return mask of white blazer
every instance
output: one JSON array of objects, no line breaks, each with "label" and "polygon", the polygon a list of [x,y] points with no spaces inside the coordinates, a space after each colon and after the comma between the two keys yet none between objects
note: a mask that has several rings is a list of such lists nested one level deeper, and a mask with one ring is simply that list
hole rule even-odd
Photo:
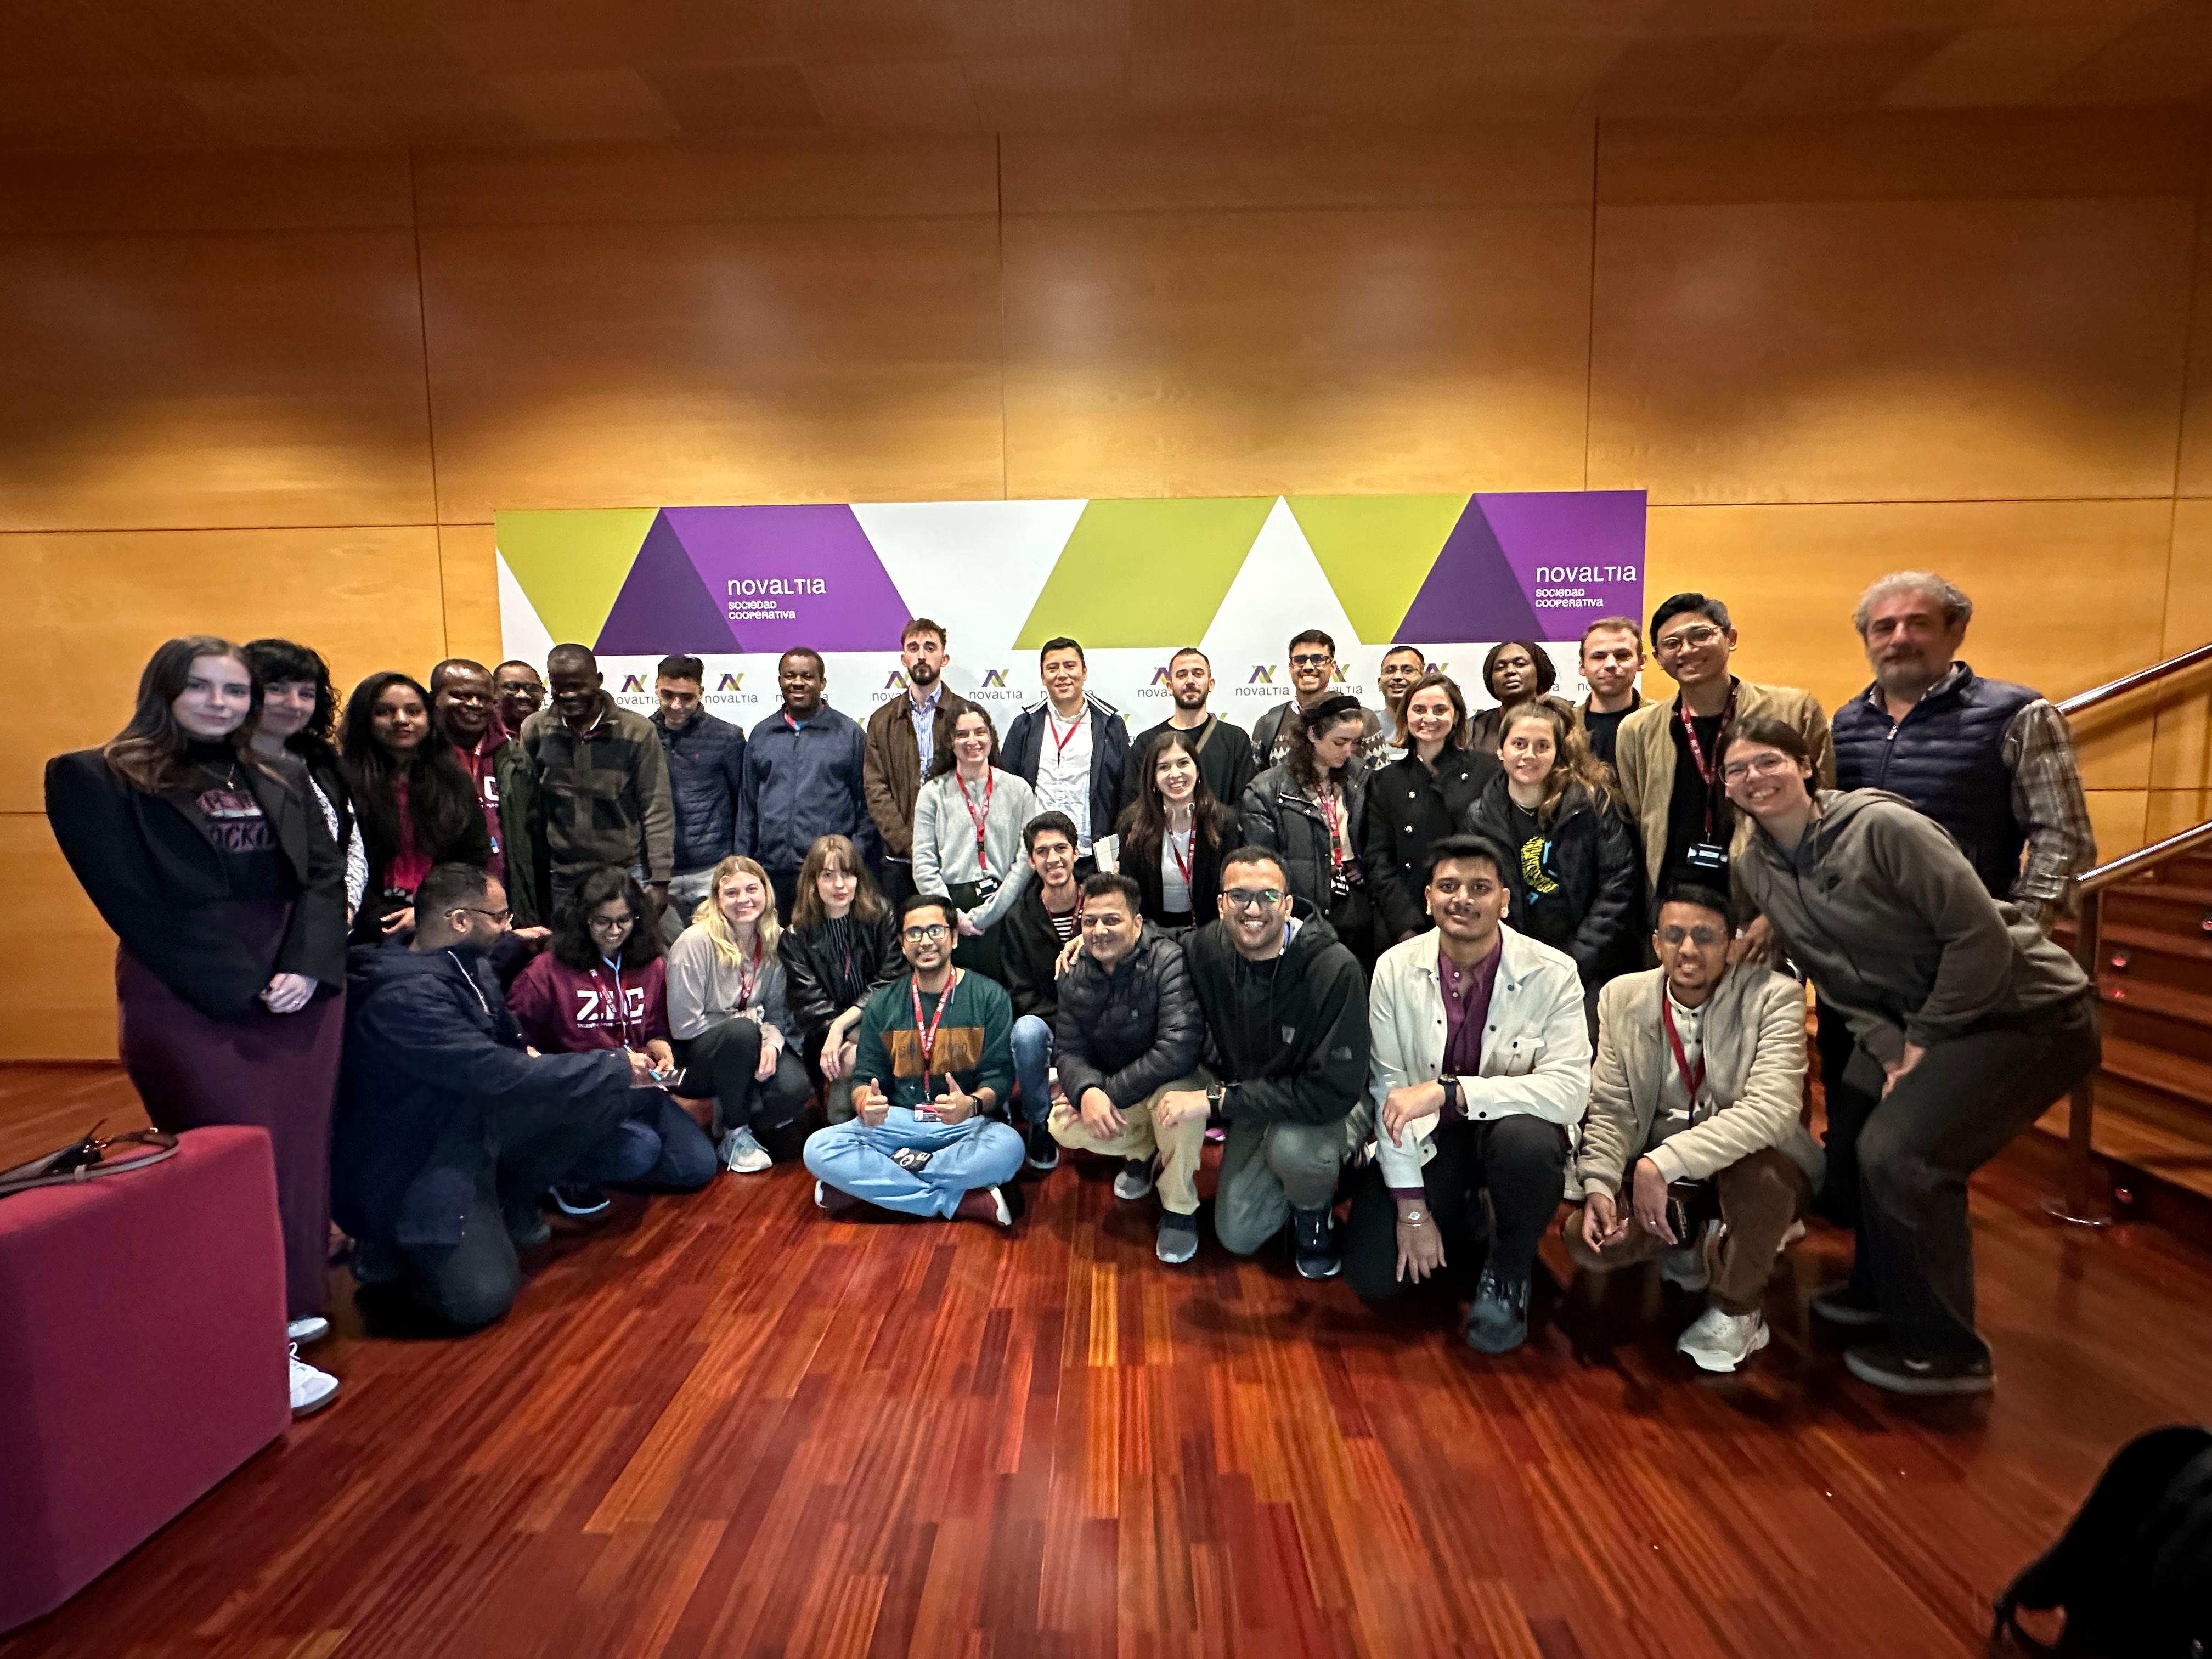
[{"label": "white blazer", "polygon": [[[1502,951],[1486,1020],[1480,1077],[1462,1079],[1462,1103],[1471,1121],[1526,1114],[1571,1128],[1582,1121],[1589,1097],[1592,1052],[1579,974],[1572,957],[1501,924]],[[1395,1145],[1381,1126],[1382,1109],[1390,1090],[1439,1078],[1448,1031],[1437,965],[1442,934],[1434,929],[1385,951],[1376,964],[1370,994],[1371,1045],[1370,1092],[1375,1115],[1376,1155],[1389,1186],[1419,1187],[1421,1167],[1435,1151],[1429,1139],[1440,1120],[1435,1114],[1407,1125],[1404,1146]]]}]

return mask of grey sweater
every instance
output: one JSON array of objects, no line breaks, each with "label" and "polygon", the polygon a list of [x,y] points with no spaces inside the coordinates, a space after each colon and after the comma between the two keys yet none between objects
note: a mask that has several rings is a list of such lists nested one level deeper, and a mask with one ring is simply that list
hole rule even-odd
[{"label": "grey sweater", "polygon": [[[957,769],[928,780],[921,787],[914,814],[913,873],[916,891],[948,896],[951,884],[981,880],[985,872],[978,861],[974,821],[962,799]],[[1041,810],[1031,786],[1019,775],[994,768],[990,775],[990,803],[985,818],[984,848],[989,872],[1002,883],[995,893],[968,915],[979,928],[988,929],[1008,912],[1032,876],[1023,844],[1023,831]]]},{"label": "grey sweater", "polygon": [[2007,902],[1994,901],[1949,834],[1895,794],[1869,790],[1816,792],[1819,811],[1797,848],[1782,849],[1761,827],[1750,835],[1736,866],[1752,898],[1828,1000],[1843,1013],[1859,1042],[1886,1064],[1899,1059],[1906,1042],[1923,1046],[1954,1036],[1983,1018],[2021,1014],[2087,992],[2087,980],[2071,956]]},{"label": "grey sweater", "polygon": [[[666,1002],[672,1035],[678,1040],[690,1041],[699,1037],[737,1010],[741,987],[740,969],[723,961],[712,939],[700,925],[688,926],[666,954]],[[788,1009],[786,972],[776,950],[765,951],[753,995],[746,1007],[758,1011],[763,1024],[781,1032],[787,1053],[803,1053],[801,1034]]]}]

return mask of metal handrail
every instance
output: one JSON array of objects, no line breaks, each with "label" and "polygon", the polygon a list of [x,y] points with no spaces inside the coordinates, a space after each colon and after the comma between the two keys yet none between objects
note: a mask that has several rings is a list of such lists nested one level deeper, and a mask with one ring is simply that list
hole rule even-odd
[{"label": "metal handrail", "polygon": [[2147,685],[2212,660],[2212,641],[2163,661],[2131,672],[2057,703],[2058,713],[2069,717],[2084,712]]},{"label": "metal handrail", "polygon": [[2162,863],[2199,845],[2212,841],[2212,820],[2208,820],[2145,848],[2142,848],[2096,867],[2075,880],[2075,890],[2081,895],[2094,892]]}]

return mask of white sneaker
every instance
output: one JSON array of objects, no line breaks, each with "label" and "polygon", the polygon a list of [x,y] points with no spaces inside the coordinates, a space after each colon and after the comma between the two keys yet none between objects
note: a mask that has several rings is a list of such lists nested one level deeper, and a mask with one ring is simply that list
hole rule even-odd
[{"label": "white sneaker", "polygon": [[310,1316],[289,1322],[287,1328],[288,1341],[295,1345],[312,1344],[328,1335],[331,1329],[329,1319],[318,1316]]},{"label": "white sneaker", "polygon": [[1679,1339],[1675,1348],[1705,1371],[1720,1373],[1734,1372],[1750,1355],[1766,1346],[1771,1333],[1759,1311],[1733,1316],[1716,1307],[1709,1307]]},{"label": "white sneaker", "polygon": [[1688,1291],[1702,1291],[1709,1286],[1711,1279],[1709,1251],[1720,1223],[1710,1221],[1697,1240],[1668,1251],[1662,1257],[1661,1273],[1662,1279]]},{"label": "white sneaker", "polygon": [[339,1389],[339,1379],[301,1360],[295,1346],[289,1352],[289,1391],[292,1413],[295,1418],[309,1414],[327,1405]]},{"label": "white sneaker", "polygon": [[1152,1190],[1154,1184],[1154,1164],[1152,1159],[1126,1158],[1114,1182],[1113,1190],[1117,1199],[1126,1201],[1133,1201],[1142,1199]]},{"label": "white sneaker", "polygon": [[767,1171],[772,1167],[773,1160],[769,1153],[759,1145],[749,1127],[740,1126],[732,1129],[727,1135],[724,1153],[726,1167],[731,1172],[748,1174]]}]

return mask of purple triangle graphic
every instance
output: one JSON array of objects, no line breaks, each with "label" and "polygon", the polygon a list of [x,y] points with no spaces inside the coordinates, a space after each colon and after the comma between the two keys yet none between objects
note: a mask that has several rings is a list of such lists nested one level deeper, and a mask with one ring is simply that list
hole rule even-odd
[{"label": "purple triangle graphic", "polygon": [[1398,639],[1408,641],[1543,640],[1534,608],[1483,509],[1481,497],[1472,498],[1448,538],[1395,635]]},{"label": "purple triangle graphic", "polygon": [[775,655],[799,646],[826,652],[893,649],[907,613],[905,606],[849,505],[837,504],[666,508],[660,518],[672,526],[705,592],[713,597],[740,652]]},{"label": "purple triangle graphic", "polygon": [[593,648],[607,654],[646,655],[729,653],[734,647],[731,629],[664,510],[656,514]]}]

